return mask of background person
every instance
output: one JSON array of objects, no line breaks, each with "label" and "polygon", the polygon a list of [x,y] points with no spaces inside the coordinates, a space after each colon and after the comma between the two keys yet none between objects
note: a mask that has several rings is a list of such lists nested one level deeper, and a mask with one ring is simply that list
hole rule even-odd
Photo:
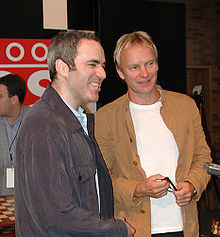
[{"label": "background person", "polygon": [[30,107],[23,105],[24,100],[26,93],[26,86],[25,82],[22,78],[17,75],[9,74],[0,78],[0,196],[14,194],[13,184],[12,186],[10,180],[13,182],[14,178],[14,169],[15,147],[16,139],[20,125],[26,113]]},{"label": "background person", "polygon": [[35,103],[22,125],[18,138],[16,149],[17,154],[16,163],[15,215],[16,231],[16,237],[61,237],[69,236],[80,237],[117,237],[131,236],[134,230],[121,220],[113,221],[113,202],[111,181],[106,167],[93,136],[93,117],[84,113],[80,104],[97,101],[101,84],[106,76],[104,68],[105,62],[105,57],[103,49],[97,37],[92,34],[80,32],[69,31],[60,33],[53,38],[48,50],[48,65],[52,83],[47,87],[40,100]]},{"label": "background person", "polygon": [[[96,139],[111,175],[113,183],[115,209],[115,218],[122,216],[136,229],[135,237],[160,236],[176,236],[195,237],[199,236],[199,230],[196,201],[198,201],[210,178],[210,177],[203,169],[204,162],[211,162],[210,150],[206,142],[201,122],[200,115],[194,100],[186,95],[165,90],[157,85],[158,60],[157,49],[151,38],[146,32],[139,31],[124,35],[118,40],[114,54],[114,59],[119,76],[126,81],[128,88],[128,93],[99,109],[95,115],[95,131]],[[176,184],[177,191],[168,190],[170,183],[164,178],[167,177]]]}]

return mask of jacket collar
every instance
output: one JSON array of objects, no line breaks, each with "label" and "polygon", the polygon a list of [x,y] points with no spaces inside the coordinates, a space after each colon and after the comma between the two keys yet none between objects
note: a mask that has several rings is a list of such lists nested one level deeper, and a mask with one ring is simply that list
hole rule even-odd
[{"label": "jacket collar", "polygon": [[64,102],[57,92],[56,91],[51,85],[49,85],[44,92],[41,98],[45,103],[47,103],[50,108],[59,118],[59,119],[63,120],[63,121],[70,131],[73,132],[80,129],[83,131],[83,128],[82,128],[80,123],[77,118]]},{"label": "jacket collar", "polygon": [[[162,104],[162,106],[163,106],[166,100],[166,91],[162,89],[163,88],[159,85],[155,85],[157,86],[155,87],[161,91],[161,96],[160,100]],[[126,105],[125,107],[126,111],[129,110],[129,96],[128,91],[124,96],[124,101]]]}]

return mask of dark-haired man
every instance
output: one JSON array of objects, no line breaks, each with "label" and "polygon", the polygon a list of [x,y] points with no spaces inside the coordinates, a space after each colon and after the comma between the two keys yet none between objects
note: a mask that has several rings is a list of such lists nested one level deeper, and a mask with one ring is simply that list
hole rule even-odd
[{"label": "dark-haired man", "polygon": [[15,147],[16,139],[18,132],[20,126],[23,118],[29,108],[28,106],[24,106],[23,103],[26,93],[26,86],[25,82],[22,78],[17,75],[9,74],[0,78],[0,195],[6,195],[13,194],[14,190],[13,186],[14,176],[14,169]]},{"label": "dark-haired man", "polygon": [[113,220],[113,202],[111,181],[106,167],[93,136],[93,116],[84,114],[81,104],[97,101],[101,84],[106,76],[104,68],[105,62],[104,51],[99,41],[95,35],[88,33],[70,31],[61,32],[53,38],[48,50],[48,64],[52,83],[45,91],[40,100],[34,104],[30,112],[22,125],[17,144],[16,170],[15,211],[17,237],[65,237],[69,236],[80,237],[124,237],[132,235],[133,229],[121,220]]}]

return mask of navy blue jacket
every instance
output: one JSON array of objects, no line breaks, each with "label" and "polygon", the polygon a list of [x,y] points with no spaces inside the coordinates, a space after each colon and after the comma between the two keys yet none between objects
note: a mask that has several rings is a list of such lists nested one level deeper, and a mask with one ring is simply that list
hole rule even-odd
[{"label": "navy blue jacket", "polygon": [[[123,237],[127,236],[127,230],[123,221],[119,220],[113,221],[113,198],[111,181],[106,167],[93,136],[93,116],[88,114],[88,123],[89,137],[84,131],[78,120],[53,88],[50,85],[45,91],[41,99],[34,104],[23,122],[17,139],[15,171],[15,207],[16,237],[65,237],[69,236],[80,237],[96,237],[100,236],[105,237]],[[98,201],[95,180],[95,176],[96,168],[98,170],[99,186],[99,191],[101,199],[101,207],[99,214]]]}]

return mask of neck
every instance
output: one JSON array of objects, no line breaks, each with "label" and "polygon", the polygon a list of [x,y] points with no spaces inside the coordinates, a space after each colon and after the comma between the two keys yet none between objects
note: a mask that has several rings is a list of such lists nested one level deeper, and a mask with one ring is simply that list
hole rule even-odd
[{"label": "neck", "polygon": [[16,122],[20,115],[22,107],[22,103],[20,106],[16,107],[10,115],[11,116],[7,116],[6,118],[8,123],[11,127],[14,127],[15,122]]},{"label": "neck", "polygon": [[130,90],[128,94],[129,96],[129,100],[134,103],[136,104],[143,105],[150,105],[156,103],[160,98],[160,94],[159,90],[155,87],[151,92],[150,94],[146,94],[140,95],[137,96],[136,94],[132,94],[132,93]]},{"label": "neck", "polygon": [[51,85],[54,89],[64,101],[70,105],[70,106],[76,110],[78,110],[78,109],[80,105],[80,102],[79,104],[77,98],[75,98],[71,92],[64,86],[64,82],[61,86],[58,82],[54,81]]}]

